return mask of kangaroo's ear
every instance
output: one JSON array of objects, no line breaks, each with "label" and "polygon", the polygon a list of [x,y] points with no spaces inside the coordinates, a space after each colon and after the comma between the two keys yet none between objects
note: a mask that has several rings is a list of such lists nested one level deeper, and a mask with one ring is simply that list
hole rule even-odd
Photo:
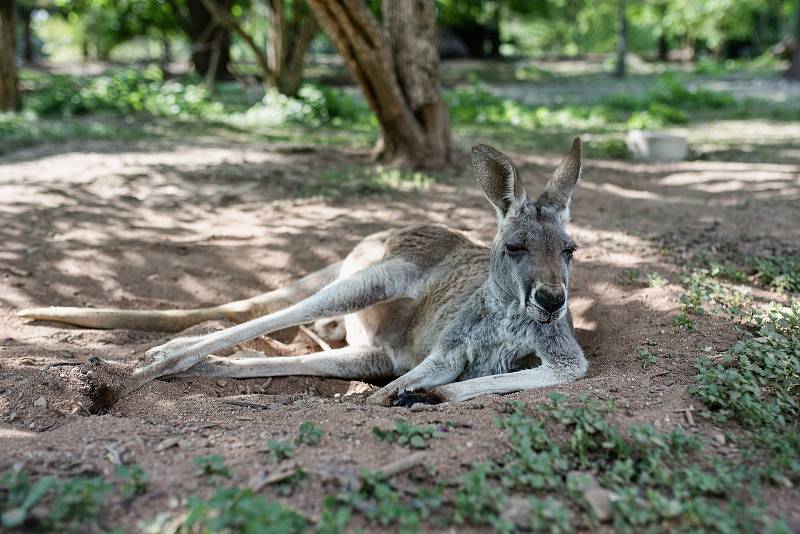
[{"label": "kangaroo's ear", "polygon": [[568,219],[570,202],[573,191],[580,177],[582,168],[582,144],[580,138],[576,138],[570,150],[556,169],[546,185],[545,190],[536,202],[537,207],[547,207],[558,211],[563,219]]},{"label": "kangaroo's ear", "polygon": [[471,157],[474,173],[486,196],[496,208],[500,217],[504,217],[512,207],[525,201],[527,197],[523,184],[514,165],[507,156],[489,145],[477,144],[471,149]]}]

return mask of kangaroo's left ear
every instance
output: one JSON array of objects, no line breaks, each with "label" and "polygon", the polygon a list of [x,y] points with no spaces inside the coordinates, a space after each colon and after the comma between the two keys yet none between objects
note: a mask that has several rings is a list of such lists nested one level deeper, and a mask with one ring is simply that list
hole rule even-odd
[{"label": "kangaroo's left ear", "polygon": [[495,206],[500,219],[504,218],[514,206],[518,206],[527,199],[526,192],[515,166],[506,155],[490,146],[482,144],[476,144],[471,151],[471,159],[475,175],[489,201]]},{"label": "kangaroo's left ear", "polygon": [[575,138],[571,149],[566,155],[549,180],[543,193],[536,202],[536,207],[545,207],[553,209],[565,220],[569,218],[569,209],[572,193],[580,177],[582,168],[582,144],[580,138]]}]

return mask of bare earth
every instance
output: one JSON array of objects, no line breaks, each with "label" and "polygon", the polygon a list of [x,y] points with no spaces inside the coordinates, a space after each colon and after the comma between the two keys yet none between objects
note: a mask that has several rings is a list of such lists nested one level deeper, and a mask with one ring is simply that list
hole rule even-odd
[{"label": "bare earth", "polygon": [[[293,438],[302,421],[312,421],[327,431],[320,448],[298,447],[295,460],[311,475],[309,483],[285,501],[311,518],[319,514],[322,496],[335,491],[334,473],[380,467],[409,451],[373,438],[370,430],[402,416],[415,423],[456,422],[445,438],[432,442],[428,462],[444,479],[453,478],[474,462],[504,453],[505,438],[493,421],[511,398],[534,404],[546,399],[547,391],[531,391],[414,411],[364,406],[370,384],[302,377],[242,380],[176,379],[152,383],[114,406],[107,415],[86,417],[73,403],[66,377],[90,356],[134,363],[148,347],[165,342],[169,335],[125,330],[99,331],[23,321],[14,314],[19,308],[49,305],[145,308],[197,307],[253,296],[342,258],[359,239],[375,231],[419,221],[443,222],[490,241],[496,219],[459,155],[460,172],[425,191],[327,199],[305,197],[304,183],[325,171],[367,160],[362,152],[194,141],[131,144],[94,142],[42,146],[7,154],[0,162],[0,471],[19,461],[35,474],[98,473],[110,478],[117,452],[125,463],[139,463],[151,476],[150,492],[130,504],[115,504],[111,523],[133,531],[138,521],[161,511],[178,511],[191,494],[208,495],[208,484],[194,476],[193,456],[221,454],[241,486],[269,467],[264,450],[268,439]],[[725,351],[737,337],[734,326],[712,315],[701,318],[694,334],[674,329],[671,318],[679,311],[678,266],[694,252],[800,253],[800,167],[798,161],[778,164],[729,163],[708,161],[650,164],[613,161],[588,161],[574,201],[572,231],[579,245],[570,298],[579,338],[592,365],[587,378],[559,389],[568,394],[618,401],[620,425],[648,421],[665,431],[678,425],[702,438],[708,448],[726,456],[738,453],[710,437],[719,430],[700,417],[691,429],[680,411],[698,403],[686,393],[698,354]],[[514,153],[530,192],[539,191],[557,161],[555,157]],[[769,499],[769,510],[800,530],[800,495],[796,489],[775,490]],[[310,339],[294,328],[265,343],[278,355],[318,350]],[[659,273],[671,282],[660,289],[625,281],[625,268]],[[643,370],[636,349],[646,347],[658,357],[657,364]],[[241,396],[264,410],[226,403]],[[781,295],[757,291],[756,300],[785,300]]]}]

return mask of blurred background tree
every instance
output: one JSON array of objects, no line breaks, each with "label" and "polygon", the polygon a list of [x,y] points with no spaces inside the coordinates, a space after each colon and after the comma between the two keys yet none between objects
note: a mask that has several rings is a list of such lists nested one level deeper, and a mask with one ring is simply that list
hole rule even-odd
[{"label": "blurred background tree", "polygon": [[[621,77],[647,72],[725,69],[728,61],[780,66],[787,77],[799,79],[800,2],[794,0],[648,0],[641,2],[617,0],[213,0],[0,0],[0,110],[83,113],[96,109],[156,110],[160,113],[185,114],[199,110],[249,110],[248,120],[274,121],[304,114],[314,123],[332,124],[356,115],[380,135],[374,153],[379,161],[438,168],[450,160],[451,133],[446,102],[456,99],[441,89],[457,82],[440,74],[440,58],[464,60],[465,79],[488,81],[492,72],[521,82],[553,75],[541,62],[574,61],[576,66],[602,64],[603,72]],[[483,116],[478,112],[460,114],[459,121]],[[364,97],[353,101],[352,81]],[[505,105],[498,113],[513,115],[513,106]],[[112,76],[112,81],[100,83],[96,76]],[[675,121],[681,116],[661,110]],[[369,107],[373,119],[361,115]]]}]

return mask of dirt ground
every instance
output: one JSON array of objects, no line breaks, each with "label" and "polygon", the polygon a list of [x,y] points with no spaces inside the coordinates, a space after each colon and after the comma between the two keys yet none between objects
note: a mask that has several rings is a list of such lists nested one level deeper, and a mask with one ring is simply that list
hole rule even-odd
[{"label": "dirt ground", "polygon": [[[22,461],[31,472],[64,475],[95,473],[111,476],[117,452],[125,463],[138,462],[151,476],[150,492],[130,504],[115,506],[113,524],[132,531],[140,519],[180,508],[191,494],[209,494],[208,486],[194,475],[193,456],[221,454],[240,486],[268,468],[264,450],[267,439],[293,437],[302,421],[312,421],[327,431],[320,448],[298,447],[296,460],[310,475],[310,483],[287,501],[312,517],[320,512],[321,497],[335,490],[335,474],[382,466],[408,451],[373,438],[370,430],[402,417],[418,424],[451,421],[457,424],[428,450],[428,464],[444,478],[453,478],[474,462],[501,454],[506,440],[493,421],[511,398],[534,404],[546,399],[547,391],[532,391],[416,410],[365,406],[370,384],[303,377],[239,380],[184,378],[153,382],[115,405],[108,414],[88,417],[74,410],[65,377],[90,356],[134,363],[149,347],[167,341],[169,334],[122,330],[101,331],[24,320],[14,315],[19,308],[50,305],[136,308],[199,307],[256,295],[342,258],[357,241],[372,232],[418,221],[442,222],[489,241],[496,227],[494,214],[468,171],[466,154],[458,155],[461,171],[424,191],[324,199],[303,196],[303,183],[320,172],[367,160],[361,151],[201,141],[134,143],[78,142],[24,149],[3,156],[0,167],[0,470]],[[571,231],[578,244],[570,301],[580,339],[591,365],[587,378],[560,388],[563,393],[617,401],[622,425],[647,421],[665,430],[681,425],[722,455],[736,452],[710,438],[718,430],[702,419],[691,429],[679,411],[697,404],[687,393],[698,354],[726,350],[736,338],[735,326],[713,315],[701,318],[695,333],[676,330],[671,319],[679,310],[678,266],[693,253],[800,253],[800,162],[763,164],[704,161],[654,164],[589,160],[573,203]],[[540,191],[558,157],[514,153],[530,193]],[[796,489],[784,489],[770,496],[769,509],[800,530],[800,498]],[[314,342],[295,329],[269,344],[280,354],[315,351]],[[671,283],[658,288],[625,281],[624,268],[659,273]],[[644,346],[659,357],[656,364],[644,370],[636,350]],[[264,410],[226,403],[242,396]],[[786,300],[781,295],[757,291],[756,300]]]}]

